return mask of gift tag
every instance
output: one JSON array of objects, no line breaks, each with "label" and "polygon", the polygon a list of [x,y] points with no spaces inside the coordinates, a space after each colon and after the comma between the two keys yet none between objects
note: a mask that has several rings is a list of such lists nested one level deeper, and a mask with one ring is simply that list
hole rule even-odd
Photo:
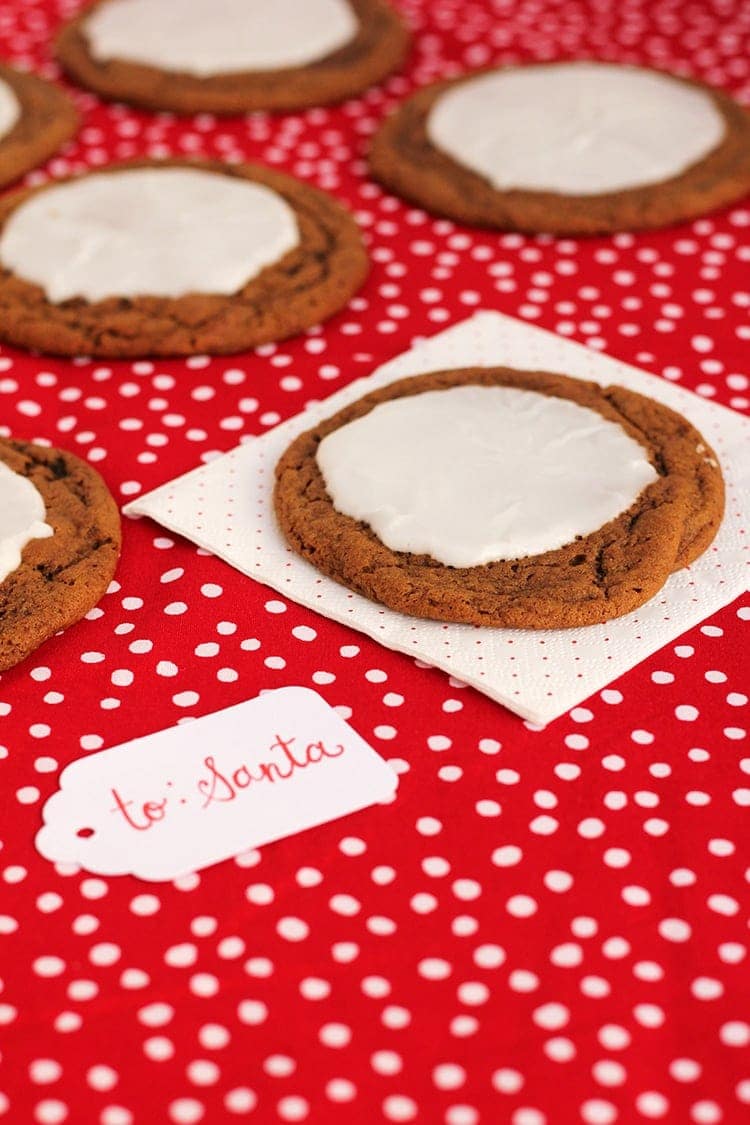
[{"label": "gift tag", "polygon": [[44,826],[35,838],[38,851],[50,861],[76,864],[101,876],[130,874],[149,881],[170,880],[263,845],[392,798],[399,782],[394,770],[314,691],[296,686],[265,692],[256,699],[75,761],[62,771],[59,790],[46,802],[43,811]]}]

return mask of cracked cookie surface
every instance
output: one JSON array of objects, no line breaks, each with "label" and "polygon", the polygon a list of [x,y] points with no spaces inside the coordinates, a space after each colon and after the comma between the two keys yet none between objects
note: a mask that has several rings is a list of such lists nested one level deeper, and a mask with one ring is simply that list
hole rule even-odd
[{"label": "cracked cookie surface", "polygon": [[[292,549],[329,577],[375,601],[412,616],[448,622],[529,629],[566,628],[604,622],[634,610],[654,596],[672,573],[695,559],[709,546],[721,522],[724,504],[724,481],[714,452],[685,418],[653,400],[620,387],[605,387],[558,374],[518,371],[505,368],[473,368],[428,373],[395,382],[358,400],[300,436],[290,446],[276,466],[275,509],[278,521]],[[566,399],[595,411],[620,426],[644,447],[659,479],[644,489],[628,510],[593,533],[544,554],[467,568],[448,567],[427,556],[394,551],[384,545],[368,525],[336,511],[315,458],[319,442],[328,434],[391,399],[468,384],[515,387]]]},{"label": "cracked cookie surface", "polygon": [[20,106],[20,116],[11,130],[0,139],[0,187],[14,181],[53,155],[77,130],[79,119],[78,114],[69,98],[56,86],[36,76],[0,65],[0,79],[12,89]]},{"label": "cracked cookie surface", "polygon": [[32,540],[24,547],[21,565],[0,583],[0,672],[12,668],[56,633],[81,619],[103,596],[115,572],[121,545],[120,517],[116,504],[99,474],[87,464],[67,452],[11,439],[0,439],[0,460],[12,470],[29,479],[41,494],[46,506],[46,521],[55,531],[51,537]]},{"label": "cracked cookie surface", "polygon": [[338,50],[307,65],[264,71],[223,74],[202,78],[117,59],[102,61],[95,59],[90,52],[85,32],[85,22],[91,11],[91,7],[63,27],[56,40],[57,55],[69,74],[81,84],[107,99],[120,100],[154,110],[167,110],[187,114],[199,113],[234,114],[262,110],[283,112],[336,103],[357,95],[379,82],[402,63],[409,48],[410,35],[399,15],[385,0],[349,0],[359,20],[359,30],[355,37]]},{"label": "cracked cookie surface", "polygon": [[722,91],[693,80],[670,75],[672,79],[707,95],[725,121],[725,135],[721,143],[703,158],[678,175],[664,181],[623,190],[589,195],[568,195],[550,191],[495,188],[487,178],[458,162],[433,144],[428,135],[427,122],[431,110],[443,94],[483,73],[481,71],[429,85],[405,100],[381,126],[373,139],[369,157],[372,175],[393,192],[435,213],[471,225],[495,229],[564,235],[595,235],[628,230],[651,229],[685,222],[741,199],[750,189],[750,117],[746,109]]},{"label": "cracked cookie surface", "polygon": [[[87,175],[105,175],[127,168],[187,167],[260,183],[278,193],[294,211],[300,234],[299,245],[229,296],[192,293],[176,298],[151,297],[111,298],[94,302],[78,298],[55,303],[48,300],[42,288],[0,266],[0,337],[11,344],[54,354],[111,358],[203,354],[228,354],[291,337],[339,312],[364,281],[370,265],[357,224],[351,214],[330,195],[284,174],[258,165],[226,165],[206,161],[153,160],[117,165]],[[0,230],[13,211],[33,193],[21,190],[0,200]]]}]

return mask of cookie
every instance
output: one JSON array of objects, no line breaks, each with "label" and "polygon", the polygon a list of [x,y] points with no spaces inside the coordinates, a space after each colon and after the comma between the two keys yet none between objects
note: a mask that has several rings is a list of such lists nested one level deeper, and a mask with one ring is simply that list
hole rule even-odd
[{"label": "cookie", "polygon": [[78,125],[78,114],[69,99],[60,89],[38,77],[0,64],[0,187],[12,182],[45,161],[76,133]]},{"label": "cookie", "polygon": [[498,68],[427,86],[405,101],[377,132],[370,151],[372,173],[391,190],[430,211],[467,224],[500,229],[573,235],[593,235],[633,229],[656,228],[689,220],[742,198],[750,189],[750,115],[726,94],[702,83],[638,67],[592,62],[569,62]]},{"label": "cookie", "polygon": [[102,598],[115,572],[121,544],[120,517],[115,503],[99,473],[70,453],[14,440],[0,439],[0,471],[3,486],[0,498],[3,520],[0,530],[0,673],[19,663],[54,634],[81,619]]},{"label": "cookie", "polygon": [[400,380],[365,396],[295,439],[276,466],[275,507],[278,522],[291,548],[325,574],[358,593],[407,615],[447,622],[529,629],[566,628],[600,623],[637,609],[659,591],[671,573],[692,561],[708,547],[720,525],[724,504],[723,477],[714,453],[686,419],[655,401],[618,386],[606,387],[561,375],[496,367],[434,372]]},{"label": "cookie", "polygon": [[411,41],[404,23],[386,0],[269,0],[194,0],[186,10],[171,0],[102,0],[62,28],[56,43],[58,57],[73,79],[105,98],[125,101],[151,109],[187,113],[233,114],[259,110],[286,111],[334,103],[358,95],[401,65]]},{"label": "cookie", "polygon": [[110,168],[8,196],[0,201],[0,337],[14,345],[62,355],[121,357],[232,353],[295,335],[337,313],[363,283],[370,266],[355,219],[331,196],[279,172],[259,166],[177,161],[144,161]]}]

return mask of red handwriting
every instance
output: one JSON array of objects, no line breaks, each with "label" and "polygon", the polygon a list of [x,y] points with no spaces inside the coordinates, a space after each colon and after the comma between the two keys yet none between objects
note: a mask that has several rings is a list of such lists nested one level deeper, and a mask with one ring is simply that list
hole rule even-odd
[{"label": "red handwriting", "polygon": [[296,738],[283,739],[279,734],[270,748],[271,753],[279,751],[278,760],[260,762],[254,769],[244,764],[229,774],[219,770],[212,755],[204,758],[204,764],[209,772],[208,778],[199,780],[197,787],[204,800],[201,807],[205,809],[212,803],[233,801],[239,792],[254,784],[266,781],[273,783],[289,779],[294,773],[331,758],[339,758],[345,751],[344,746],[338,744],[333,747],[327,746],[321,741],[306,744],[304,748],[295,748]]},{"label": "red handwriting", "polygon": [[[308,743],[276,735],[267,753],[272,756],[253,765],[243,763],[233,770],[224,771],[217,766],[214,756],[207,755],[202,763],[208,775],[197,780],[197,789],[202,799],[201,810],[215,803],[234,801],[241,792],[262,782],[276,783],[287,780],[297,773],[327,760],[341,757],[346,752],[342,744],[328,745],[321,740]],[[115,805],[109,810],[123,819],[128,827],[140,832],[147,831],[166,817],[170,800],[166,795],[157,800],[137,801],[123,797],[116,788],[110,790]],[[185,798],[180,798],[179,804],[185,805]]]},{"label": "red handwriting", "polygon": [[112,795],[115,801],[115,807],[109,811],[118,812],[122,814],[129,826],[139,831],[145,831],[152,827],[153,823],[160,821],[165,817],[167,797],[160,801],[146,801],[141,804],[139,811],[131,812],[131,808],[136,803],[131,800],[124,800],[116,789],[111,789]]}]

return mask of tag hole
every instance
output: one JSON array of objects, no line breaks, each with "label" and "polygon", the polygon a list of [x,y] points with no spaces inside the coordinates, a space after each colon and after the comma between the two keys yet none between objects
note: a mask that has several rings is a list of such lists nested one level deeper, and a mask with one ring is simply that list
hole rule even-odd
[{"label": "tag hole", "polygon": [[82,838],[90,838],[95,834],[93,829],[89,827],[83,827],[77,831],[76,836]]}]

